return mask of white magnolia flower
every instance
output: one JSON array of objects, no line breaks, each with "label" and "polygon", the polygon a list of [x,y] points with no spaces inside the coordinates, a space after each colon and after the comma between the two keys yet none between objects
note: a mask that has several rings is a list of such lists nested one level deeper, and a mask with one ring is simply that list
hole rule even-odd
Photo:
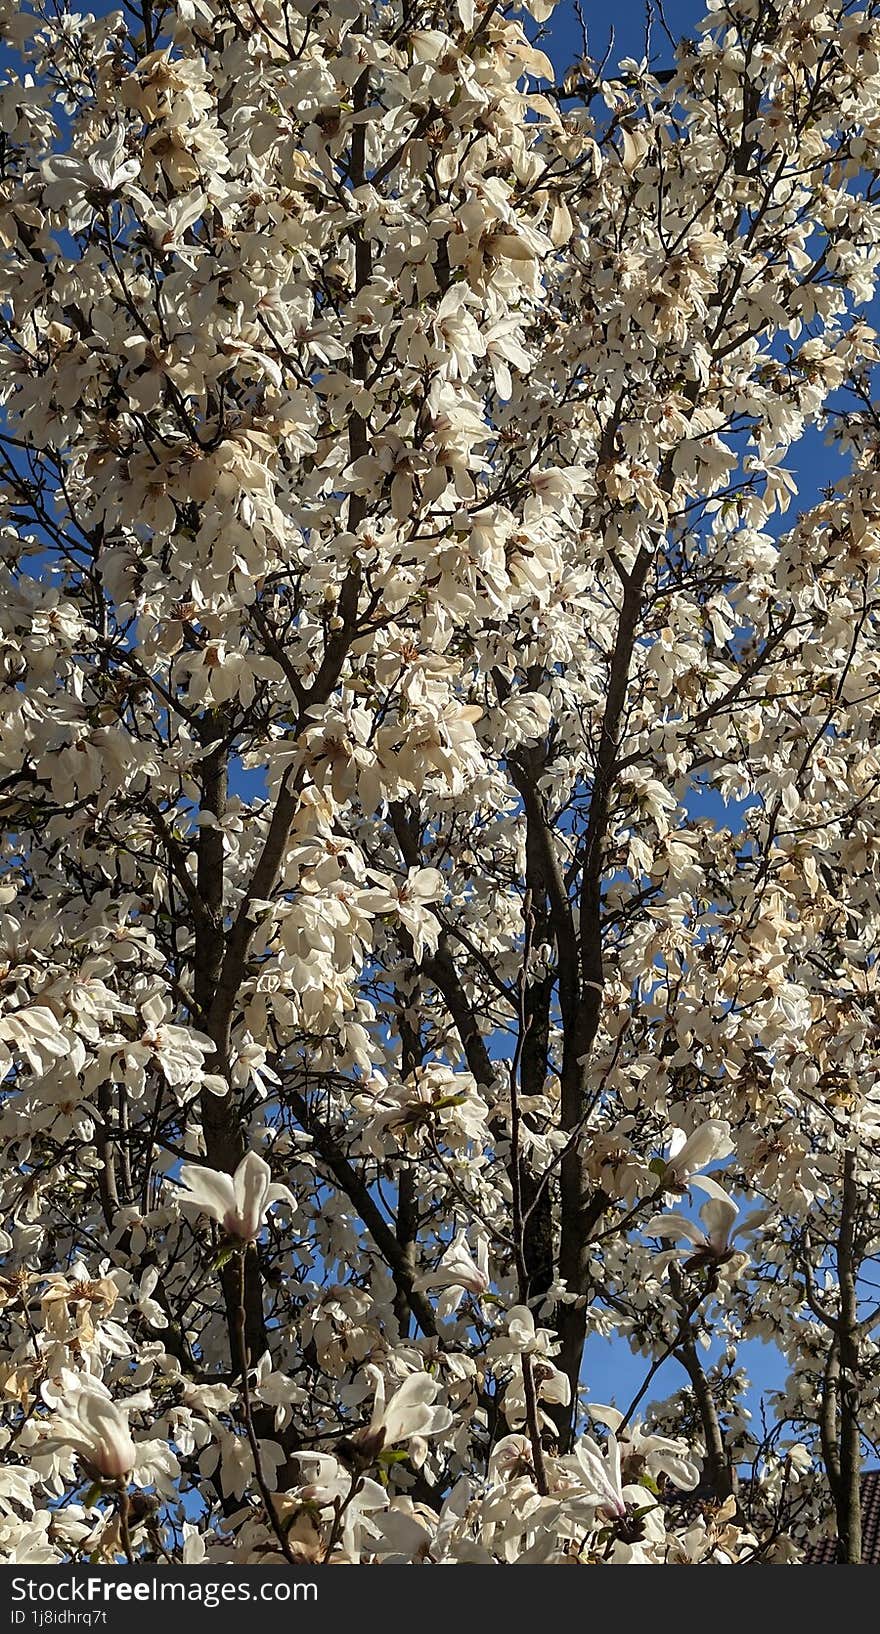
[{"label": "white magnolia flower", "polygon": [[120,128],[95,146],[87,158],[57,153],[43,163],[43,174],[54,187],[49,189],[47,196],[52,209],[64,203],[67,196],[61,188],[96,188],[110,195],[118,194],[138,173],[141,164],[137,158],[124,158],[124,134]]},{"label": "white magnolia flower", "polygon": [[701,1207],[699,1216],[704,1223],[703,1230],[692,1220],[678,1213],[669,1213],[653,1217],[645,1226],[646,1234],[677,1241],[683,1239],[693,1245],[695,1252],[685,1260],[685,1269],[695,1269],[713,1263],[720,1265],[731,1260],[737,1251],[734,1245],[735,1238],[753,1230],[767,1217],[765,1211],[758,1211],[747,1217],[734,1232],[733,1226],[739,1212],[737,1205],[728,1197],[718,1198],[712,1197]]},{"label": "white magnolia flower", "polygon": [[804,1476],[812,1472],[813,1466],[813,1460],[809,1450],[804,1444],[797,1442],[785,1448],[785,1459],[789,1477],[793,1484],[798,1484]]},{"label": "white magnolia flower", "polygon": [[435,1405],[439,1384],[428,1373],[412,1373],[387,1402],[384,1376],[377,1367],[370,1365],[365,1370],[374,1384],[374,1405],[369,1425],[352,1436],[349,1447],[363,1462],[372,1463],[383,1450],[403,1442],[416,1442],[414,1453],[420,1463],[424,1457],[424,1450],[418,1445],[428,1437],[442,1434],[452,1426],[454,1416],[445,1406]]},{"label": "white magnolia flower", "polygon": [[588,1497],[598,1516],[611,1520],[626,1518],[627,1510],[622,1471],[621,1451],[615,1436],[610,1434],[604,1452],[591,1436],[585,1435],[575,1445],[571,1457],[564,1460],[565,1466],[580,1477],[587,1489]]},{"label": "white magnolia flower", "polygon": [[90,1377],[86,1381],[65,1369],[62,1373],[63,1404],[53,1417],[49,1436],[40,1443],[40,1451],[59,1451],[71,1448],[77,1455],[87,1476],[92,1480],[127,1481],[133,1471],[137,1455],[128,1425],[128,1410],[117,1405],[102,1382]]},{"label": "white magnolia flower", "polygon": [[643,1472],[655,1478],[662,1474],[682,1490],[692,1490],[699,1481],[699,1465],[691,1458],[684,1442],[657,1435],[644,1430],[638,1421],[623,1429],[623,1414],[611,1406],[589,1405],[589,1414],[594,1421],[603,1424],[613,1433],[620,1451],[623,1478],[628,1481],[638,1481]]},{"label": "white magnolia flower", "polygon": [[405,882],[398,882],[390,875],[369,869],[369,876],[377,888],[361,892],[359,900],[359,907],[372,915],[396,917],[412,938],[415,959],[420,960],[428,952],[436,951],[440,930],[439,922],[429,910],[429,904],[441,899],[446,888],[444,877],[438,869],[429,868],[409,868]]},{"label": "white magnolia flower", "polygon": [[725,1120],[710,1119],[696,1128],[688,1137],[681,1128],[674,1128],[668,1148],[665,1167],[660,1178],[664,1190],[684,1193],[692,1184],[705,1191],[711,1198],[727,1201],[727,1194],[718,1182],[710,1176],[700,1175],[696,1172],[712,1162],[728,1156],[735,1148],[730,1136],[730,1124]]},{"label": "white magnolia flower", "polygon": [[449,1291],[440,1301],[441,1314],[447,1315],[456,1311],[465,1291],[480,1297],[488,1291],[490,1284],[488,1261],[488,1245],[484,1236],[479,1239],[475,1260],[471,1252],[463,1230],[458,1232],[445,1251],[436,1269],[421,1275],[414,1281],[414,1288],[419,1292],[441,1287]]},{"label": "white magnolia flower", "polygon": [[[571,1399],[571,1385],[567,1375],[547,1360],[540,1360],[533,1366],[533,1380],[541,1425],[555,1435],[556,1427],[553,1418],[544,1411],[543,1404],[558,1406],[568,1406]],[[527,1417],[525,1386],[521,1365],[505,1387],[501,1404],[501,1409],[508,1424],[515,1429],[526,1423]]]},{"label": "white magnolia flower", "polygon": [[512,1432],[496,1441],[489,1457],[489,1480],[492,1485],[518,1481],[526,1478],[531,1486],[534,1477],[533,1450],[528,1436],[522,1433]]},{"label": "white magnolia flower", "polygon": [[545,1341],[551,1338],[548,1330],[536,1329],[533,1313],[525,1305],[518,1305],[511,1308],[508,1314],[506,1336],[492,1341],[488,1349],[488,1355],[522,1354],[527,1353],[545,1353],[548,1348]]},{"label": "white magnolia flower", "polygon": [[[303,1471],[304,1483],[295,1493],[295,1503],[290,1506],[304,1505],[308,1514],[323,1510],[327,1515],[344,1517],[334,1558],[356,1563],[360,1558],[361,1543],[366,1535],[373,1544],[379,1535],[372,1518],[388,1506],[388,1493],[379,1482],[363,1475],[358,1479],[356,1491],[352,1493],[351,1469],[331,1455],[303,1452],[298,1459]],[[290,1499],[282,1499],[281,1514]],[[296,1534],[292,1526],[288,1536],[295,1540]]]},{"label": "white magnolia flower", "polygon": [[201,1165],[184,1164],[180,1172],[180,1180],[189,1192],[180,1198],[183,1204],[196,1207],[219,1223],[229,1237],[246,1242],[255,1240],[259,1234],[267,1210],[275,1201],[287,1201],[292,1207],[296,1205],[290,1190],[284,1185],[272,1183],[269,1165],[256,1153],[251,1151],[242,1159],[233,1176]]},{"label": "white magnolia flower", "polygon": [[434,1436],[449,1428],[453,1422],[452,1415],[446,1407],[434,1405],[440,1389],[438,1383],[426,1373],[414,1373],[407,1378],[387,1403],[385,1397],[385,1380],[379,1369],[371,1366],[368,1370],[375,1383],[374,1405],[369,1430],[372,1435],[382,1434],[384,1446],[391,1446],[416,1436]]}]

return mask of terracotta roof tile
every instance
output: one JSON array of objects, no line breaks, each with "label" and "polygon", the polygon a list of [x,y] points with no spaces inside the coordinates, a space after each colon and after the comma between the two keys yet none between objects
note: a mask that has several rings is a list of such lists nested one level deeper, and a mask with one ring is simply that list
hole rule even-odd
[{"label": "terracotta roof tile", "polygon": [[[880,1566],[880,1469],[864,1472],[861,1479],[862,1530],[862,1550],[863,1564]],[[832,1536],[820,1540],[806,1549],[802,1564],[836,1564],[837,1536]]]}]

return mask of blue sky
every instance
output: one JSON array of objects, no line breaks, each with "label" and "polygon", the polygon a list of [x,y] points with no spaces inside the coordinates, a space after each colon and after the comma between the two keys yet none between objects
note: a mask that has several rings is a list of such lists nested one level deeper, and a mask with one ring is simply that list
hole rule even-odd
[{"label": "blue sky", "polygon": [[[642,0],[618,0],[612,5],[603,0],[587,0],[582,9],[588,25],[590,50],[593,56],[602,59],[613,40],[609,68],[623,57],[631,56],[640,61],[645,51],[645,6]],[[573,57],[581,53],[581,36],[572,0],[561,0],[548,24],[549,53],[558,66],[565,67]],[[698,0],[665,0],[663,11],[670,32],[675,39],[694,33],[707,8]],[[652,67],[664,67],[672,64],[672,49],[663,28],[655,18],[652,28]]]}]

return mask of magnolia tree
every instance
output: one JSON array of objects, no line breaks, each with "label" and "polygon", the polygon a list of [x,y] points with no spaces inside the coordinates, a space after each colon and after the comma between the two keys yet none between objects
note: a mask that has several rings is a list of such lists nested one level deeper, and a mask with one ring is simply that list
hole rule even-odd
[{"label": "magnolia tree", "polygon": [[[878,340],[865,319],[880,259],[880,2],[717,0],[692,40],[674,43],[658,13],[645,62],[557,64],[551,0],[157,0],[97,17],[0,0],[0,815],[1,1303],[0,1549],[8,1562],[794,1563],[831,1514],[844,1561],[859,1561],[859,1464],[880,1431],[877,1359],[880,863],[880,415],[871,392]],[[596,1403],[587,1340],[598,1333],[645,1358],[636,1400]],[[739,1346],[751,1337],[777,1346],[780,1388],[754,1413]],[[840,451],[833,485],[794,504],[796,477],[824,434]]]}]

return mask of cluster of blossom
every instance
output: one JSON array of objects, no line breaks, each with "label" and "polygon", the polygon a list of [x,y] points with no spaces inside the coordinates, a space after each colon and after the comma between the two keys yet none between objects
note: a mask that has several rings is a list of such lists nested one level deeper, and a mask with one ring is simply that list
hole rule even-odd
[{"label": "cluster of blossom", "polygon": [[[880,346],[864,315],[880,261],[880,0],[719,0],[663,73],[645,61],[558,71],[538,35],[551,1],[183,0],[100,16],[0,3],[0,593],[0,1333],[0,1557],[11,1560],[675,1563],[794,1560],[832,1505],[846,1530],[841,1461],[877,1429],[870,1265],[877,1255],[880,895],[880,422],[870,379]],[[654,1420],[592,1405],[586,1338],[603,1333],[687,1381]],[[778,1347],[781,1381],[763,1442],[745,1417],[739,1344],[760,1337]],[[839,451],[839,482],[798,510],[798,445],[824,431]]]}]

